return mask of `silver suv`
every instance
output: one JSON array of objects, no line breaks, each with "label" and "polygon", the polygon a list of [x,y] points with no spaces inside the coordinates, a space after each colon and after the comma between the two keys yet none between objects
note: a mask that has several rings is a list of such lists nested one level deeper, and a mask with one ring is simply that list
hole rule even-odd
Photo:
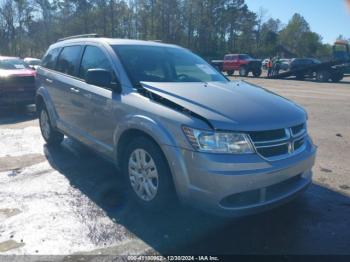
[{"label": "silver suv", "polygon": [[262,88],[240,81],[229,81],[201,58],[187,50],[173,45],[144,41],[112,39],[93,37],[72,37],[55,43],[49,48],[37,73],[37,90],[36,101],[42,134],[48,145],[59,145],[65,134],[85,144],[117,165],[126,179],[131,197],[147,208],[155,208],[165,205],[171,205],[175,194],[184,202],[211,212],[224,215],[241,215],[255,213],[278,205],[291,199],[306,188],[311,182],[316,149],[307,133],[307,114],[303,109],[292,102]]}]

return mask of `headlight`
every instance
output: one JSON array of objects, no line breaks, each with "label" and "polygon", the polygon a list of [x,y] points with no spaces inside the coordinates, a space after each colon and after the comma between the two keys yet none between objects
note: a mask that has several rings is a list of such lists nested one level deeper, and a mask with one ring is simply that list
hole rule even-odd
[{"label": "headlight", "polygon": [[191,144],[195,150],[203,152],[216,153],[246,154],[254,153],[254,150],[246,134],[230,132],[217,132],[204,130],[200,130],[184,126],[183,125],[183,130],[186,136]]}]

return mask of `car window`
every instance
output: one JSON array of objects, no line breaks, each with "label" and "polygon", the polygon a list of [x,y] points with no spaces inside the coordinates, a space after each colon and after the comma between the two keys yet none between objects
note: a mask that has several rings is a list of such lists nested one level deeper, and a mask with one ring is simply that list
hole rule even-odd
[{"label": "car window", "polygon": [[77,71],[78,60],[79,60],[82,47],[80,46],[70,46],[64,48],[59,56],[57,63],[57,68],[56,66],[57,71],[70,75],[75,76]]},{"label": "car window", "polygon": [[55,69],[57,58],[59,54],[60,50],[59,48],[55,48],[55,49],[50,50],[45,56],[43,59],[42,66],[49,69]]},{"label": "car window", "polygon": [[248,55],[239,55],[239,58],[242,60],[249,60],[252,58]]},{"label": "car window", "polygon": [[94,69],[98,68],[100,69],[104,69],[108,71],[114,76],[114,73],[111,65],[110,62],[105,54],[100,48],[93,46],[87,46],[84,52],[79,72],[79,78],[84,79],[86,78],[86,74],[89,69]]},{"label": "car window", "polygon": [[26,64],[31,65],[40,65],[41,63],[41,61],[39,60],[29,60],[31,61],[27,61]]}]

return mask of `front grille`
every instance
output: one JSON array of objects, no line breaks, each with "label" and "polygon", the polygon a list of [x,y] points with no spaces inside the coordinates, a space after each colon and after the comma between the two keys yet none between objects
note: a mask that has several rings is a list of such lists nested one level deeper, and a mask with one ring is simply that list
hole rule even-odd
[{"label": "front grille", "polygon": [[282,144],[284,145],[273,146],[267,147],[257,148],[258,153],[262,155],[267,158],[273,157],[275,156],[288,154],[288,144]]},{"label": "front grille", "polygon": [[296,135],[304,131],[305,129],[305,124],[300,124],[302,125],[298,125],[291,128],[293,136],[294,135]]},{"label": "front grille", "polygon": [[261,156],[270,160],[277,160],[289,157],[289,156],[301,151],[305,145],[305,138],[307,134],[306,129],[306,124],[303,123],[298,125],[287,128],[281,129],[250,132],[249,134],[252,141],[257,151]]},{"label": "front grille", "polygon": [[35,80],[34,76],[13,76],[2,80],[2,83],[7,86],[18,86],[22,87],[31,86],[29,87],[35,86]]},{"label": "front grille", "polygon": [[294,150],[299,150],[303,146],[305,142],[305,138],[304,137],[300,139],[295,141],[294,144]]},{"label": "front grille", "polygon": [[278,129],[276,130],[252,132],[249,133],[250,136],[253,141],[258,142],[274,140],[282,139],[286,136],[285,129]]}]

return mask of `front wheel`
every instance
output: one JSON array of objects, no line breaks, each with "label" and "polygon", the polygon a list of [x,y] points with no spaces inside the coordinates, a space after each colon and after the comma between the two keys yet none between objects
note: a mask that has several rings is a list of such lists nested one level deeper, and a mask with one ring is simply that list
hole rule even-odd
[{"label": "front wheel", "polygon": [[40,129],[43,137],[47,144],[53,146],[58,145],[63,141],[64,137],[64,135],[53,128],[51,123],[47,109],[43,107],[40,112],[39,119]]},{"label": "front wheel", "polygon": [[338,73],[334,73],[331,77],[332,82],[337,83],[341,81],[344,77],[344,74],[340,72],[336,72]]},{"label": "front wheel", "polygon": [[234,74],[234,70],[228,70],[227,73],[229,76],[233,76]]},{"label": "front wheel", "polygon": [[150,208],[159,208],[168,203],[170,198],[174,197],[175,193],[174,193],[171,175],[167,162],[161,150],[157,144],[147,137],[140,136],[136,138],[129,144],[124,152],[122,162],[122,171],[126,178],[128,187],[128,195],[143,207]]}]

